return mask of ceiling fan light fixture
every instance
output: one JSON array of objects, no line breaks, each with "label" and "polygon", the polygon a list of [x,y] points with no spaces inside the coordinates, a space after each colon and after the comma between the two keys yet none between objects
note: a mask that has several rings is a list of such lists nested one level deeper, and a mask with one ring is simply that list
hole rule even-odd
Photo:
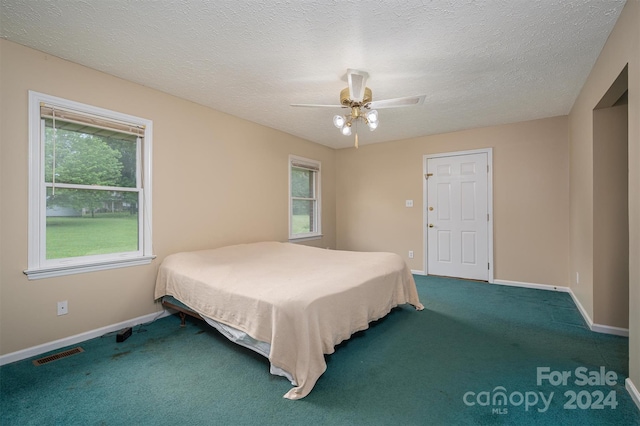
[{"label": "ceiling fan light fixture", "polygon": [[347,115],[335,115],[333,118],[333,122],[334,126],[340,129],[341,133],[345,136],[350,136],[352,133],[352,126],[354,122],[357,125],[358,120],[362,120],[368,127],[370,131],[374,131],[379,126],[378,114],[376,110],[368,110],[357,105],[351,107],[351,114]]},{"label": "ceiling fan light fixture", "polygon": [[334,126],[339,129],[342,134],[349,137],[352,133],[351,127],[355,124],[355,147],[358,148],[358,121],[361,120],[367,125],[370,131],[376,130],[379,124],[379,117],[376,109],[403,107],[423,104],[426,95],[424,95],[373,101],[371,89],[366,86],[369,75],[367,72],[351,69],[347,69],[347,77],[348,87],[344,88],[340,93],[340,105],[334,105],[302,104],[292,104],[292,106],[301,107],[324,107],[348,109],[351,111],[343,115],[333,115],[333,122]]},{"label": "ceiling fan light fixture", "polygon": [[378,121],[378,112],[375,110],[371,110],[367,112],[366,115],[367,120],[371,123],[377,123]]}]

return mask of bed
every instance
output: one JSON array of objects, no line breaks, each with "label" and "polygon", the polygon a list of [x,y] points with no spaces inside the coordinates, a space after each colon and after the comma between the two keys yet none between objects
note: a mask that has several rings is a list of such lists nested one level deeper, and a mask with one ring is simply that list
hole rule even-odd
[{"label": "bed", "polygon": [[307,396],[326,369],[324,355],[333,353],[336,346],[356,332],[368,328],[369,323],[383,317],[398,305],[410,303],[418,310],[423,310],[411,272],[402,258],[394,253],[371,253],[329,250],[289,243],[271,242],[259,242],[199,251],[176,253],[166,257],[159,268],[155,291],[155,299],[165,298],[167,306],[203,319],[234,341],[265,355],[271,363],[271,373],[286,376],[294,387],[283,396],[289,399],[299,399]]}]

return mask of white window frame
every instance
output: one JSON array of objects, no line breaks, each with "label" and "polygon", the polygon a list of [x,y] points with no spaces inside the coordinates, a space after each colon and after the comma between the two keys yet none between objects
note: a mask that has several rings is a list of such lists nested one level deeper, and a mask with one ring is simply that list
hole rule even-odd
[{"label": "white window frame", "polygon": [[[318,239],[322,237],[321,226],[321,162],[307,158],[293,155],[289,155],[288,168],[289,186],[288,184],[289,204],[289,241],[300,241]],[[292,195],[292,170],[294,167],[294,163],[302,166],[307,165],[311,169],[318,169],[315,172],[315,197],[312,199],[315,201],[314,222],[314,232],[293,234],[293,202],[294,198]]]},{"label": "white window frame", "polygon": [[[24,271],[29,280],[89,272],[138,265],[149,264],[155,257],[152,252],[151,208],[152,204],[151,162],[152,132],[153,122],[149,120],[40,93],[29,90],[29,167],[28,244],[28,269]],[[138,215],[139,242],[137,251],[59,259],[46,259],[46,186],[44,176],[44,143],[40,108],[42,103],[56,107],[123,123],[144,127],[144,137],[138,144],[138,168],[137,190],[141,193]]]}]

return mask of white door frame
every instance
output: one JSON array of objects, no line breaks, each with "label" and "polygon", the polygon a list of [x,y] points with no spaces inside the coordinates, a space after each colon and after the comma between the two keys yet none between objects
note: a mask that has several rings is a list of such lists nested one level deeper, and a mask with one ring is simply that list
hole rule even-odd
[{"label": "white door frame", "polygon": [[427,168],[428,160],[433,158],[457,156],[472,154],[487,153],[488,174],[487,191],[488,204],[487,209],[488,215],[488,244],[487,251],[489,264],[488,271],[488,282],[493,284],[494,280],[493,226],[493,180],[492,173],[493,169],[492,158],[492,148],[482,149],[432,154],[427,154],[423,155],[423,203],[422,211],[423,215],[423,237],[424,257],[423,261],[424,269],[424,275],[429,275],[428,264],[428,243],[427,228],[428,224],[427,211],[428,190],[427,179]]}]

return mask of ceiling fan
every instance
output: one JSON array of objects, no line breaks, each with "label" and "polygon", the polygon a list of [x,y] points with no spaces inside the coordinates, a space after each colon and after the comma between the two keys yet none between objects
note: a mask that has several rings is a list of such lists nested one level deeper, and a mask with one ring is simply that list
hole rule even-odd
[{"label": "ceiling fan", "polygon": [[379,122],[377,109],[404,107],[423,104],[426,95],[413,96],[375,101],[372,98],[372,92],[370,88],[365,86],[369,74],[363,71],[352,69],[347,69],[347,77],[348,87],[344,89],[340,92],[340,105],[306,104],[291,104],[291,106],[298,107],[317,107],[340,108],[350,108],[350,113],[343,115],[335,115],[333,119],[334,125],[340,130],[343,135],[351,135],[352,131],[352,127],[356,126],[355,139],[355,147],[358,148],[357,121],[361,120],[368,126],[371,131],[375,130],[378,126]]}]

